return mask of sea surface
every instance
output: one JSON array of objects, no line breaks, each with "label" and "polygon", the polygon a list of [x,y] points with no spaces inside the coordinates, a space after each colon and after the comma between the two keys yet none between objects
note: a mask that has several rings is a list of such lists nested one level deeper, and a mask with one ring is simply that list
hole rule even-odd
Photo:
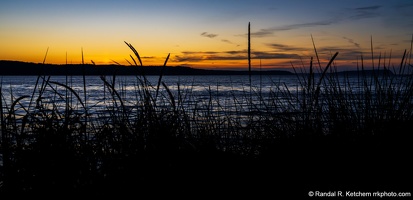
[{"label": "sea surface", "polygon": [[[159,88],[159,95],[166,95],[166,90],[171,91],[174,96],[179,95],[196,98],[200,100],[212,97],[218,97],[222,99],[247,96],[251,93],[256,97],[259,93],[263,96],[274,90],[274,87],[287,87],[290,92],[294,93],[300,90],[297,76],[284,75],[256,76],[251,76],[251,84],[248,76],[242,75],[225,76],[221,75],[216,76],[212,75],[202,76],[163,76]],[[59,99],[55,94],[65,95],[68,88],[61,85],[66,85],[78,94],[81,100],[84,101],[86,90],[86,100],[89,105],[97,105],[105,98],[109,98],[110,93],[107,86],[100,76],[86,76],[84,80],[82,76],[1,76],[0,80],[3,98],[3,101],[7,102],[26,95],[38,97],[42,87],[45,87],[42,97],[49,98]],[[127,102],[136,99],[137,92],[141,90],[144,84],[155,96],[160,76],[146,76],[146,79],[139,76],[116,76],[114,81],[112,76],[106,76],[105,80],[114,87],[120,96]],[[30,102],[28,97],[21,101],[24,105]],[[55,84],[56,82],[61,84]]]},{"label": "sea surface", "polygon": [[[58,107],[63,110],[69,102],[72,108],[81,112],[87,108],[90,114],[97,112],[103,112],[111,106],[117,107],[122,106],[132,109],[142,104],[146,96],[150,96],[152,102],[161,107],[177,106],[187,111],[193,109],[220,112],[233,112],[238,114],[251,109],[251,104],[258,108],[262,106],[266,109],[290,110],[299,109],[299,100],[303,94],[303,89],[307,89],[309,81],[308,75],[254,75],[250,77],[245,75],[236,75],[228,76],[224,75],[188,76],[145,76],[109,76],[103,77],[95,76],[0,76],[1,96],[3,103],[3,108],[10,108],[14,102],[15,113],[23,115],[28,110],[40,105],[44,107]],[[372,76],[361,80],[359,76],[338,76],[332,79],[324,78],[320,85],[321,92],[327,86],[341,87],[348,92],[355,94],[366,88],[366,84],[373,92],[376,85]],[[309,85],[315,90],[320,78],[317,74]]]}]

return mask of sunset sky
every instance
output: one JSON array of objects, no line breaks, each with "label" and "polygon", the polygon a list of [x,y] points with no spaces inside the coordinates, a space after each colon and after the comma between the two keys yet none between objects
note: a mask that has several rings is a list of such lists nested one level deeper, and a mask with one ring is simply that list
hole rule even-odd
[{"label": "sunset sky", "polygon": [[302,67],[301,60],[307,66],[311,57],[315,55],[311,37],[312,35],[323,66],[327,63],[332,54],[339,52],[335,65],[344,68],[354,65],[362,54],[366,65],[371,65],[371,37],[373,42],[373,53],[377,60],[380,54],[389,61],[390,53],[394,64],[399,63],[404,50],[410,51],[413,31],[413,0],[347,0],[343,1],[317,0],[308,1],[286,0],[210,0],[206,1],[190,0],[156,0],[150,1],[128,0],[72,0],[68,1],[52,0],[1,0],[0,5],[0,60],[15,60],[42,63],[47,49],[46,63],[62,64],[66,63],[81,63],[81,49],[83,49],[85,63],[110,64],[114,61],[126,65],[132,53],[124,41],[131,43],[143,59],[143,65],[162,65],[167,55],[172,54],[167,64],[171,66],[180,65],[215,69],[244,68],[248,66],[247,55],[247,41],[248,23],[251,22],[251,34],[252,64],[255,69],[261,65],[262,68],[290,68],[292,63]]}]

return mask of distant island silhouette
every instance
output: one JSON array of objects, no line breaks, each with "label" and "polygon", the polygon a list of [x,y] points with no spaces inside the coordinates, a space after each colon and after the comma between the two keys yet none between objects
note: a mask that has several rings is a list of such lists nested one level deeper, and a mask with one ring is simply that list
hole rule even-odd
[{"label": "distant island silhouette", "polygon": [[[2,60],[0,63],[0,75],[114,75],[112,74],[120,75],[159,75],[163,72],[163,75],[246,75],[250,74],[247,70],[243,71],[231,70],[214,70],[198,69],[190,67],[180,66],[167,66],[162,70],[163,66],[140,66],[110,65],[75,64],[65,64],[61,65],[55,64],[46,64],[26,62],[16,61],[10,61]],[[260,71],[251,71],[251,75],[293,75],[292,72],[281,70],[264,70]]]},{"label": "distant island silhouette", "polygon": [[[249,70],[223,70],[201,69],[183,66],[165,66],[167,67],[159,66],[133,66],[112,64],[104,65],[80,64],[47,64],[27,62],[18,61],[0,60],[0,76],[36,75],[160,75],[161,73],[164,75],[249,75]],[[380,69],[370,70],[364,69],[366,70],[350,70],[335,72],[340,75],[373,75],[371,74],[381,75],[385,74],[390,75],[394,74],[391,70],[385,69]],[[250,75],[295,75],[297,74],[286,70],[252,70]]]}]

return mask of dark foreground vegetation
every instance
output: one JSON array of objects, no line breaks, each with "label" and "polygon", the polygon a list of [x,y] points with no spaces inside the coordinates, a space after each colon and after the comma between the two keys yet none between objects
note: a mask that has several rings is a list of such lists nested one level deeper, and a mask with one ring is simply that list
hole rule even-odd
[{"label": "dark foreground vegetation", "polygon": [[[239,105],[239,113],[225,112],[225,107],[214,108],[216,100],[212,95],[207,103],[192,106],[184,104],[184,96],[190,94],[183,91],[173,92],[162,81],[162,72],[156,85],[151,85],[144,75],[137,76],[138,85],[133,106],[128,106],[116,86],[116,76],[102,76],[102,87],[106,88],[108,103],[104,112],[95,111],[88,103],[85,84],[84,91],[76,91],[67,84],[50,81],[49,76],[39,76],[34,93],[13,98],[12,102],[5,102],[1,92],[1,156],[0,195],[32,195],[65,197],[72,195],[103,197],[128,194],[138,198],[144,195],[188,197],[195,199],[206,197],[253,197],[264,195],[268,197],[287,196],[307,197],[308,191],[411,191],[412,171],[413,78],[412,67],[404,57],[397,69],[390,66],[376,66],[376,69],[388,69],[394,73],[378,73],[366,74],[362,62],[358,71],[356,84],[336,73],[333,61],[337,53],[324,68],[315,67],[310,63],[307,73],[297,73],[300,83],[300,91],[294,94],[281,84],[275,86],[270,95],[270,100],[257,102],[250,100],[263,98],[257,88],[252,87],[245,97],[246,105]],[[54,101],[44,101],[46,91],[52,91]],[[65,93],[57,92],[56,87],[65,88]],[[138,61],[140,56],[129,43]],[[22,100],[30,100],[29,105],[22,104]],[[140,60],[135,67],[142,67]],[[241,101],[234,97],[234,102]]]}]

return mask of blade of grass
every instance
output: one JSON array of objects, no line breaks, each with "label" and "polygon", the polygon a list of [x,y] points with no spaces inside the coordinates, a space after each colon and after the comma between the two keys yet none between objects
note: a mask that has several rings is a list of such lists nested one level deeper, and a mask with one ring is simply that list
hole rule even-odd
[{"label": "blade of grass", "polygon": [[174,112],[176,112],[176,106],[175,99],[172,93],[168,87],[163,81],[162,84],[166,90],[169,96],[171,104],[172,104],[172,109],[173,107]]},{"label": "blade of grass", "polygon": [[170,52],[167,57],[161,70],[160,75],[159,77],[157,86],[156,91],[155,99],[157,99],[160,85],[161,83],[165,68],[168,60],[170,56]]},{"label": "blade of grass", "polygon": [[320,71],[322,69],[321,66],[320,60],[318,54],[315,44],[312,34],[311,33],[311,37],[313,46],[315,52],[319,67]]},{"label": "blade of grass", "polygon": [[248,65],[249,79],[250,87],[251,85],[251,49],[250,34],[250,21],[248,24]]},{"label": "blade of grass", "polygon": [[[32,93],[28,108],[29,111],[31,106],[31,105],[33,101],[34,95],[36,90],[41,76],[43,72],[42,73],[43,69],[38,75],[36,81],[33,91],[33,93]],[[46,58],[48,53],[49,47],[47,49],[43,60],[43,64],[45,64]]]},{"label": "blade of grass", "polygon": [[127,43],[129,42],[124,41],[126,45],[130,48],[138,59],[138,60],[140,64],[140,66],[143,66],[141,59],[138,52],[137,51],[132,45],[133,44]]},{"label": "blade of grass", "polygon": [[315,98],[316,102],[315,105],[317,106],[318,104],[320,89],[321,84],[325,76],[327,71],[338,54],[338,52],[336,52],[330,60],[326,67],[325,68],[317,84],[317,87],[315,93]]},{"label": "blade of grass", "polygon": [[64,84],[58,82],[52,81],[50,81],[51,84],[55,84],[63,87],[70,91],[71,93],[75,95],[75,96],[78,100],[79,102],[86,111],[86,106],[83,102],[81,98],[77,93],[77,92],[70,87]]}]

